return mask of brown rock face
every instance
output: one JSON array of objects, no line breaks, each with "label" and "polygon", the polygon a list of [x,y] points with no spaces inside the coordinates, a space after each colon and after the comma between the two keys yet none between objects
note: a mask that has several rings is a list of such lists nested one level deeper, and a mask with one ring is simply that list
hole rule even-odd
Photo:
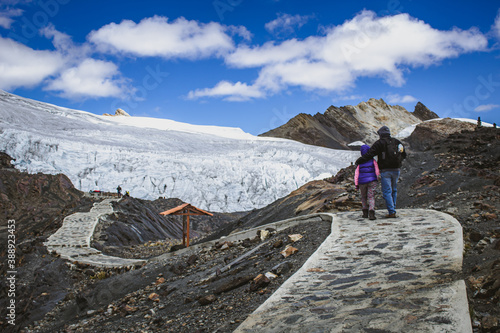
[{"label": "brown rock face", "polygon": [[0,159],[9,163],[2,162],[2,168],[0,168],[0,219],[0,226],[6,226],[8,220],[16,220],[16,229],[24,231],[18,234],[18,241],[34,236],[41,235],[45,232],[59,228],[63,218],[72,213],[79,207],[89,210],[92,204],[89,199],[83,197],[83,193],[75,189],[69,178],[64,175],[31,174],[20,172],[9,165],[12,158],[3,153]]},{"label": "brown rock face", "polygon": [[435,113],[427,108],[425,105],[420,102],[419,101],[415,107],[413,114],[415,116],[423,121],[439,118],[439,116]]},{"label": "brown rock face", "polygon": [[[302,113],[293,118],[286,124],[260,135],[263,136],[277,137],[295,140],[303,143],[336,149],[349,149],[349,144],[356,141],[363,141],[370,144],[378,139],[377,130],[384,125],[389,127],[394,135],[408,126],[421,122],[421,118],[400,106],[391,106],[381,99],[372,99],[354,106],[346,106],[340,107],[330,106],[323,114],[318,113],[313,116]],[[423,110],[418,113],[424,114],[429,117]],[[422,105],[419,110],[426,108]]]},{"label": "brown rock face", "polygon": [[457,133],[466,130],[473,130],[477,125],[470,123],[454,119],[446,118],[443,119],[422,123],[416,126],[416,128],[407,140],[413,150],[422,151],[428,149],[439,140],[442,140],[452,133]]}]

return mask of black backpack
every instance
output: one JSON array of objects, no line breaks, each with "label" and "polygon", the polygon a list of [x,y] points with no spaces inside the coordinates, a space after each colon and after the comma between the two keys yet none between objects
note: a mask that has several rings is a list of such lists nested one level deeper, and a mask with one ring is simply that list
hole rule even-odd
[{"label": "black backpack", "polygon": [[385,165],[394,166],[400,167],[403,159],[404,146],[396,139],[391,137],[385,139],[386,147],[386,151],[382,153],[382,157]]}]

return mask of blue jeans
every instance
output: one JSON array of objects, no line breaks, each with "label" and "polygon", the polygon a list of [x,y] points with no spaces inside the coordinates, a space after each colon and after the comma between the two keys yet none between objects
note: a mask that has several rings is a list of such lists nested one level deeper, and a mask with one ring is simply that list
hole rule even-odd
[{"label": "blue jeans", "polygon": [[392,170],[388,171],[380,171],[381,177],[381,184],[382,194],[386,204],[387,209],[389,214],[396,213],[397,188],[397,184],[400,173],[400,170]]}]

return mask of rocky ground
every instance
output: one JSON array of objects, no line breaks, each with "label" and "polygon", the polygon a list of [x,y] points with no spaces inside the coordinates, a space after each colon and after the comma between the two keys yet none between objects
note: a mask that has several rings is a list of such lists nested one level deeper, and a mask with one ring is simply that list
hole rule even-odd
[{"label": "rocky ground", "polygon": [[[398,208],[427,208],[445,212],[455,217],[462,224],[464,235],[464,256],[462,278],[466,281],[471,315],[475,332],[500,332],[500,130],[492,128],[478,128],[474,125],[466,124],[457,124],[449,119],[434,123],[424,123],[407,141],[411,147],[408,158],[404,161],[398,188]],[[348,194],[344,195],[348,206],[353,207],[351,203],[356,194],[352,181],[354,170],[353,166],[339,172],[331,181],[338,184],[342,184]],[[377,217],[385,215],[384,203],[379,193],[377,201]],[[334,200],[318,209],[323,210],[334,209],[340,204]],[[451,127],[455,130],[446,133]]]},{"label": "rocky ground", "polygon": [[[22,240],[16,255],[19,260],[17,296],[19,300],[15,331],[69,332],[74,331],[131,331],[214,332],[231,332],[243,318],[266,299],[314,250],[329,232],[329,226],[306,226],[273,235],[269,241],[250,240],[240,244],[220,244],[210,250],[187,256],[175,256],[165,262],[153,263],[130,271],[77,266],[47,254],[42,242],[61,225],[63,214],[90,209],[91,200],[78,195],[61,200],[50,194],[56,184],[65,184],[63,176],[32,175],[34,180],[3,165],[2,172],[2,207],[21,207],[29,213],[14,216],[30,232],[19,236]],[[408,140],[409,156],[403,165],[398,198],[398,208],[426,208],[439,210],[454,216],[463,225],[465,246],[462,277],[467,284],[470,309],[475,332],[500,332],[500,304],[500,150],[498,129],[481,128],[432,136],[428,129],[416,131]],[[354,169],[352,165],[330,179],[311,182],[265,208],[253,211],[243,217],[236,214],[234,223],[221,224],[218,231],[205,239],[215,239],[234,230],[244,229],[291,217],[322,211],[360,210],[359,198],[352,181]],[[114,250],[116,255],[149,257],[167,251],[171,243],[151,240],[145,243],[128,245]],[[201,282],[220,267],[262,244],[260,248],[234,269],[219,275],[215,279]],[[277,277],[257,287],[253,281],[260,274],[273,272],[274,266],[291,261],[291,271],[274,271]],[[300,250],[286,259],[280,253],[288,243]],[[176,203],[152,203],[148,206],[157,211],[165,210]],[[0,307],[5,308],[6,281],[2,278]],[[385,213],[384,204],[378,194],[377,215],[380,219]],[[305,236],[294,244],[288,239],[291,233]],[[12,330],[2,317],[0,325],[3,331]],[[44,186],[37,185],[36,179],[47,179]],[[433,131],[441,132],[443,124],[438,124]],[[209,223],[201,222],[199,228],[209,228]],[[118,207],[123,215],[127,209]],[[6,255],[2,252],[2,266]],[[425,144],[414,145],[425,140]]]},{"label": "rocky ground", "polygon": [[[151,263],[139,269],[119,274],[79,267],[74,267],[73,275],[80,275],[80,283],[41,321],[30,327],[27,331],[57,332],[231,332],[294,272],[301,266],[323,241],[330,232],[330,222],[319,222],[313,225],[298,226],[276,233],[271,229],[268,238],[261,234],[237,243],[219,242],[210,249],[173,257],[158,263]],[[224,270],[224,266],[235,261],[229,270]],[[293,235],[302,238],[294,241]],[[88,269],[94,274],[89,276]]]},{"label": "rocky ground", "polygon": [[478,332],[500,332],[500,130],[492,128],[480,128],[473,130],[457,132],[439,140],[424,152],[414,156],[401,182],[404,195],[401,196],[401,203],[406,207],[421,207],[439,210],[451,214],[461,223],[464,231],[465,250],[463,268],[463,277],[467,284],[470,308],[474,325]]}]

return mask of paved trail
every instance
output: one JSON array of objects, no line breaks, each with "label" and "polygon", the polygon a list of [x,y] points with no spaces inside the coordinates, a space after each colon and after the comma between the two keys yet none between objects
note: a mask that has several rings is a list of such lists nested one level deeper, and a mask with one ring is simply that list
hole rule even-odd
[{"label": "paved trail", "polygon": [[[378,333],[401,332],[440,332],[467,333],[472,332],[464,281],[457,278],[461,273],[463,244],[461,225],[455,219],[436,210],[398,210],[399,217],[395,219],[380,219],[373,221],[361,218],[359,212],[321,214],[278,222],[273,227],[290,225],[294,223],[319,223],[318,220],[332,220],[332,233],[301,268],[290,278],[263,304],[240,325],[235,332],[264,332],[268,333],[283,332],[367,332]],[[103,255],[97,250],[90,247],[92,235],[101,215],[112,213],[111,198],[95,204],[90,212],[73,214],[65,218],[63,226],[44,243],[49,250],[59,253],[62,258],[96,266],[117,267],[143,264],[144,260],[125,259]],[[227,236],[238,239],[253,231]],[[189,251],[205,244],[184,249]]]},{"label": "paved trail", "polygon": [[272,296],[241,324],[235,332],[378,332],[472,332],[464,281],[455,279],[461,270],[463,245],[461,225],[447,214],[429,210],[400,210],[398,219],[379,219],[375,221],[360,218],[360,213],[352,212],[333,214],[332,233],[301,269],[283,284]]},{"label": "paved trail", "polygon": [[128,259],[104,255],[98,250],[90,247],[92,236],[99,220],[99,217],[113,212],[112,203],[116,199],[106,199],[95,204],[89,213],[76,213],[68,216],[64,219],[62,227],[55,233],[48,238],[47,242],[43,243],[47,246],[49,252],[55,251],[63,258],[68,260],[95,266],[108,267],[119,267],[139,265],[145,262],[144,260]]}]

